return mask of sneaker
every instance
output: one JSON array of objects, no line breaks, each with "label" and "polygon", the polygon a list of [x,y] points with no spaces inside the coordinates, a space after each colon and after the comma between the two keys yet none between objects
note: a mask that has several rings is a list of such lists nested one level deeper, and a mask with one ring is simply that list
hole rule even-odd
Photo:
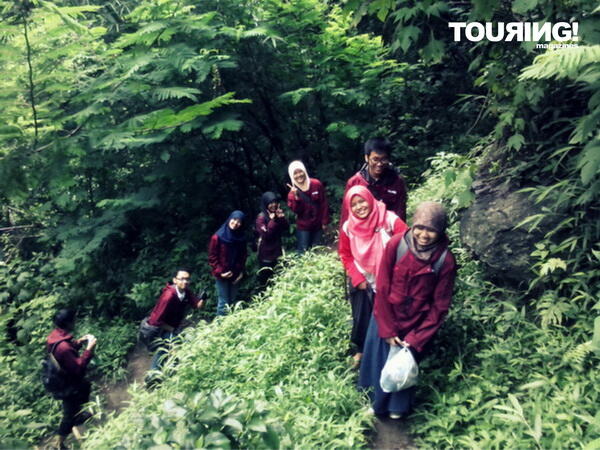
[{"label": "sneaker", "polygon": [[393,412],[390,412],[389,414],[389,418],[395,420],[397,420],[402,418],[402,414]]}]

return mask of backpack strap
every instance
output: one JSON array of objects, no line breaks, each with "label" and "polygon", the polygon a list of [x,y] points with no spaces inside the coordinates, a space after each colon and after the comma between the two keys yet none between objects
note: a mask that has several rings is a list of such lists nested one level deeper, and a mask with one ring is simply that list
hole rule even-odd
[{"label": "backpack strap", "polygon": [[49,358],[53,365],[58,369],[62,371],[63,371],[62,367],[61,367],[56,358],[54,354],[54,352],[56,348],[59,344],[68,340],[69,339],[63,339],[54,343],[49,352]]},{"label": "backpack strap", "polygon": [[[432,264],[432,269],[437,278],[442,268],[448,253],[448,247],[442,253],[438,259]],[[409,248],[404,235],[401,240],[397,248],[396,255],[396,259],[394,264],[399,261],[400,261],[403,256],[407,253]]]}]

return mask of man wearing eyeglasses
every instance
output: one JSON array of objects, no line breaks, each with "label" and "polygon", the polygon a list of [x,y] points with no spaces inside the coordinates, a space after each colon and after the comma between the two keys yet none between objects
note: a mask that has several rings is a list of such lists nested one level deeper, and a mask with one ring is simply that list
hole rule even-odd
[{"label": "man wearing eyeglasses", "polygon": [[[369,139],[364,145],[365,163],[361,169],[349,179],[346,185],[345,191],[348,191],[352,186],[361,185],[366,186],[376,199],[381,201],[386,205],[386,209],[393,212],[397,215],[404,221],[406,221],[406,211],[407,191],[405,181],[396,171],[391,164],[390,159],[392,148],[391,144],[387,139],[379,137]],[[342,206],[340,224],[344,223],[348,216],[348,211]]]},{"label": "man wearing eyeglasses", "polygon": [[163,360],[167,352],[167,342],[175,336],[177,328],[179,327],[185,315],[187,305],[197,309],[202,307],[204,303],[203,296],[197,297],[189,290],[190,278],[190,274],[188,270],[184,269],[178,269],[173,279],[173,284],[169,284],[164,288],[153,309],[148,320],[148,325],[160,328],[159,338],[163,339],[163,343],[158,348],[152,361],[151,370],[159,370]]}]

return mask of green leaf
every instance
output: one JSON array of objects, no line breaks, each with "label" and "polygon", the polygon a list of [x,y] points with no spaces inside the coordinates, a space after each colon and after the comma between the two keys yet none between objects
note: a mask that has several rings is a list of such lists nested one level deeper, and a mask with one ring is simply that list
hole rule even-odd
[{"label": "green leaf", "polygon": [[243,425],[236,419],[229,417],[231,418],[226,418],[223,422],[224,425],[229,427],[233,429],[234,431],[238,433],[242,433],[243,429]]},{"label": "green leaf", "polygon": [[591,346],[593,350],[596,354],[600,354],[600,316],[594,320],[594,330],[592,339],[591,344]]},{"label": "green leaf", "polygon": [[213,447],[227,449],[231,448],[231,444],[228,438],[223,433],[217,432],[210,432],[205,438],[204,442],[207,447]]},{"label": "green leaf", "polygon": [[536,7],[538,3],[538,0],[514,0],[512,4],[512,11],[516,14],[524,14]]},{"label": "green leaf", "polygon": [[525,142],[524,136],[518,133],[509,138],[507,143],[507,147],[514,149],[518,151],[523,145]]}]

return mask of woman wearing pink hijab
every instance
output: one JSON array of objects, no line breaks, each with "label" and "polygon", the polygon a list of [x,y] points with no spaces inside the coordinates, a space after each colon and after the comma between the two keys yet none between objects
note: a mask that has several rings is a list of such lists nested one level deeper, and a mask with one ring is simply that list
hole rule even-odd
[{"label": "woman wearing pink hijab", "polygon": [[386,244],[393,235],[404,233],[409,228],[394,212],[387,211],[384,203],[375,199],[371,192],[364,186],[357,185],[349,189],[344,196],[344,206],[350,213],[347,219],[342,225],[340,233],[338,251],[351,284],[349,298],[352,308],[353,324],[351,336],[351,342],[355,350],[354,358],[356,368],[359,364],[362,356],[365,339],[372,311],[374,294],[376,290],[376,278]]}]

